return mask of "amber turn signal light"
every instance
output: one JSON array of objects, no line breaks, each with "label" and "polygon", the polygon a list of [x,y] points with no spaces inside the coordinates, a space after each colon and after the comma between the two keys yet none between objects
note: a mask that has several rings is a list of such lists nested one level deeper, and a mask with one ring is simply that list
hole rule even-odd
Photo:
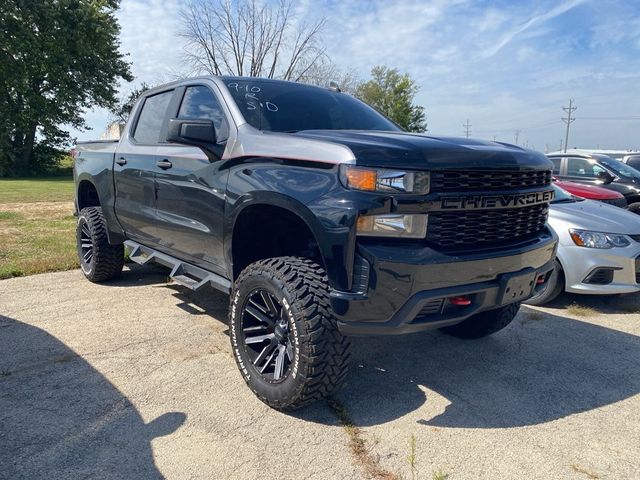
[{"label": "amber turn signal light", "polygon": [[377,182],[377,173],[375,170],[371,170],[359,168],[346,169],[346,176],[349,187],[360,190],[375,191]]}]

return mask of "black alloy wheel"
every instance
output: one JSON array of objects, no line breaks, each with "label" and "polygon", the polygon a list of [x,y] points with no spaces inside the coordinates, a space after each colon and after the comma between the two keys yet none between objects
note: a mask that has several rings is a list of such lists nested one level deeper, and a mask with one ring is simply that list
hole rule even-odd
[{"label": "black alloy wheel", "polygon": [[245,350],[255,370],[269,383],[282,382],[289,375],[295,351],[289,332],[290,325],[282,305],[273,294],[264,289],[256,289],[248,297],[242,311],[242,339]]},{"label": "black alloy wheel", "polygon": [[89,226],[85,221],[81,221],[78,226],[80,231],[79,234],[78,245],[80,260],[83,271],[87,272],[91,270],[93,257],[93,242]]}]

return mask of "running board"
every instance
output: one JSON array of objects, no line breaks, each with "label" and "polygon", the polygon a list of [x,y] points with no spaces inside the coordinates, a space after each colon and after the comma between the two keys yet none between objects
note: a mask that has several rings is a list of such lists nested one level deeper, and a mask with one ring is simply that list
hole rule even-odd
[{"label": "running board", "polygon": [[128,240],[123,243],[130,250],[129,257],[133,262],[143,265],[147,263],[156,263],[172,269],[171,270],[170,277],[177,283],[195,291],[209,283],[215,288],[229,294],[231,287],[231,282],[227,279],[217,274],[213,273],[150,248],[133,241]]}]

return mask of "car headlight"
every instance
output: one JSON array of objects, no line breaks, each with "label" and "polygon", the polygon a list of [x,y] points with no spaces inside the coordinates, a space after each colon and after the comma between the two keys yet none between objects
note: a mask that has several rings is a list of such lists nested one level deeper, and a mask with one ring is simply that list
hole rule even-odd
[{"label": "car headlight", "polygon": [[578,246],[589,248],[606,249],[617,247],[624,247],[630,245],[629,239],[624,235],[575,229],[569,229],[570,235],[574,243]]},{"label": "car headlight", "polygon": [[358,217],[357,224],[357,235],[362,236],[384,237],[407,238],[425,238],[427,229],[427,220],[428,216],[425,214],[382,214],[380,215],[362,215]]},{"label": "car headlight", "polygon": [[410,171],[361,167],[346,165],[341,168],[341,178],[342,182],[346,187],[359,190],[378,192],[406,194],[425,194],[429,192],[429,173],[421,171]]}]

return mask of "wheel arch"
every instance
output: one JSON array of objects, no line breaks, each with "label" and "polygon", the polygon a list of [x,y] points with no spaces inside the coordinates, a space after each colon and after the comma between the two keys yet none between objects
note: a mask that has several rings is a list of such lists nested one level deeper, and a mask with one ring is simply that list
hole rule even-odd
[{"label": "wheel arch", "polygon": [[98,192],[98,191],[95,185],[91,180],[84,178],[78,182],[78,185],[76,191],[76,206],[78,212],[85,208],[102,206]]},{"label": "wheel arch", "polygon": [[[272,192],[252,192],[249,196],[239,201],[229,216],[225,247],[225,253],[233,280],[237,277],[242,269],[252,262],[265,258],[267,254],[274,253],[270,256],[287,256],[292,255],[309,256],[320,264],[328,273],[330,258],[326,250],[330,250],[323,227],[318,219],[310,209],[298,200],[283,194]],[[309,252],[304,252],[304,241],[312,241]],[[250,234],[251,242],[243,242],[247,235]],[[256,238],[264,243],[256,243]]]}]

